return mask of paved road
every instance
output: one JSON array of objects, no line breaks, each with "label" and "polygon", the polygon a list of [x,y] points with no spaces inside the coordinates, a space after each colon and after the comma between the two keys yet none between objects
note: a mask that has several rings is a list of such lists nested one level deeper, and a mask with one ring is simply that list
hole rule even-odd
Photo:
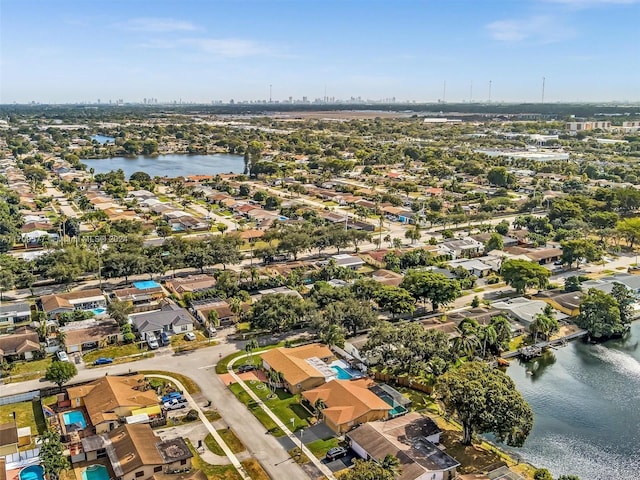
[{"label": "paved road", "polygon": [[[221,355],[223,357],[244,348],[244,343],[222,343],[215,346],[177,355],[167,351],[158,352],[155,357],[125,364],[88,369],[82,367],[74,381],[89,381],[107,374],[112,375],[125,374],[132,370],[162,370],[179,373],[190,377],[201,387],[201,395],[206,399],[213,401],[212,405],[220,414],[229,427],[236,433],[253,457],[257,459],[272,478],[296,480],[309,478],[302,468],[291,459],[276,438],[267,433],[262,425],[233,394],[222,382],[215,373],[215,364]],[[35,390],[52,384],[36,380],[5,385],[1,386],[1,395],[8,395]]]}]

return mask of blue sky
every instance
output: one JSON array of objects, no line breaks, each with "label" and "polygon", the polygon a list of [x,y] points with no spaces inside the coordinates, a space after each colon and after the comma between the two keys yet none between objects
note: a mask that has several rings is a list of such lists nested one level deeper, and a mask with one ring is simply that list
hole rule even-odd
[{"label": "blue sky", "polygon": [[411,100],[430,103],[442,98],[446,80],[446,101],[487,101],[491,80],[492,101],[541,101],[542,76],[546,78],[546,101],[640,101],[640,47],[637,27],[640,16],[640,0],[172,0],[0,0],[0,103],[27,102],[57,103],[108,100],[140,101],[144,98],[206,102],[214,100],[268,99],[271,83],[274,100],[324,97],[325,86],[329,97]]}]

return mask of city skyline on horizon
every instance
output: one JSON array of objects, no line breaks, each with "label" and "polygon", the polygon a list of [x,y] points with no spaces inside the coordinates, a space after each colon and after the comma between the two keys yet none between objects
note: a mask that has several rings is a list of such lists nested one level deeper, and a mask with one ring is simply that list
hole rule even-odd
[{"label": "city skyline on horizon", "polygon": [[526,2],[454,0],[450,2],[406,0],[389,4],[378,0],[309,2],[302,6],[290,0],[181,2],[179,9],[169,0],[131,2],[63,0],[55,2],[4,0],[0,20],[3,48],[0,55],[0,104],[87,104],[115,102],[142,103],[144,99],[155,99],[164,104],[182,99],[185,104],[258,102],[293,103],[335,100],[348,103],[353,97],[375,103],[439,103],[637,103],[640,99],[640,56],[633,42],[635,27],[633,19],[640,17],[640,0],[530,0]]}]

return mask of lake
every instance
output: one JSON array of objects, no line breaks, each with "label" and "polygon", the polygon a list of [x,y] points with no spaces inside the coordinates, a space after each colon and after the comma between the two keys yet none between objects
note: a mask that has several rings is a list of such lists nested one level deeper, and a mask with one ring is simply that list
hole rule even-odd
[{"label": "lake", "polygon": [[[535,412],[534,428],[523,448],[512,450],[537,467],[546,467],[556,476],[563,474],[576,474],[583,480],[639,480],[640,473],[640,322],[634,322],[629,339],[610,341],[604,344],[594,345],[576,341],[548,353],[537,361],[526,363],[513,362],[507,371]],[[530,376],[526,370],[535,372]]]},{"label": "lake", "polygon": [[106,173],[113,170],[122,169],[128,179],[135,172],[142,171],[152,176],[167,176],[174,177],[194,175],[214,175],[220,173],[242,173],[244,169],[244,161],[243,156],[227,154],[194,155],[186,154],[166,154],[168,155],[148,156],[116,157],[100,159],[84,159],[80,160],[89,168],[93,168],[96,173]]},{"label": "lake", "polygon": [[115,138],[113,137],[101,135],[97,134],[98,135],[94,135],[90,136],[91,140],[94,140],[103,145],[107,143],[113,143],[115,142]]}]

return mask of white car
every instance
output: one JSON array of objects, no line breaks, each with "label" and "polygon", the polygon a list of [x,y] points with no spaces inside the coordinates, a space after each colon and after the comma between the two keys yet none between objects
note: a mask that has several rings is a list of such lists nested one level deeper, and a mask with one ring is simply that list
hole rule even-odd
[{"label": "white car", "polygon": [[159,348],[159,344],[155,336],[147,336],[147,343],[149,348],[153,350]]},{"label": "white car", "polygon": [[188,406],[188,401],[184,398],[175,398],[163,404],[164,409],[169,410],[175,410],[185,408]]},{"label": "white car", "polygon": [[69,360],[68,356],[66,352],[62,350],[59,350],[56,354],[57,357],[59,361],[65,362],[69,362]]},{"label": "white car", "polygon": [[196,339],[196,335],[192,332],[188,332],[184,335],[184,339],[188,341],[195,341]]}]

